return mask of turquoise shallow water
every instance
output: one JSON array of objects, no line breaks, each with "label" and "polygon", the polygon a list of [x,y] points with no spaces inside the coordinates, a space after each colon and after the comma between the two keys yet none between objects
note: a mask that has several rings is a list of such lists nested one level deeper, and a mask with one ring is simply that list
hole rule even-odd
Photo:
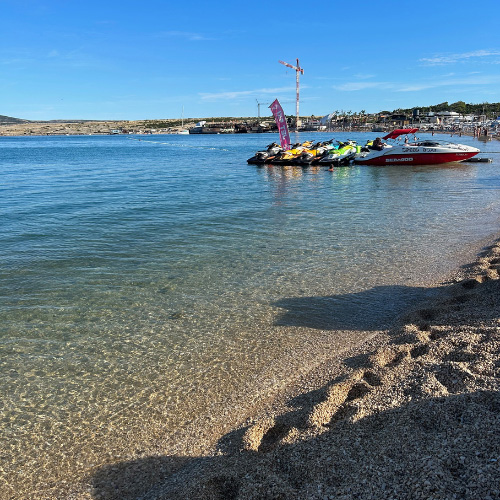
[{"label": "turquoise shallow water", "polygon": [[[382,328],[411,301],[423,295],[420,286],[453,269],[464,244],[471,244],[497,231],[500,212],[500,163],[484,164],[452,164],[436,167],[347,167],[343,168],[257,167],[245,164],[254,152],[277,138],[267,135],[58,137],[0,138],[0,316],[1,408],[3,480],[35,489],[42,472],[53,481],[80,474],[103,461],[119,457],[126,445],[144,447],[155,438],[171,434],[245,388],[259,390],[307,360],[364,332]],[[362,142],[375,134],[335,134],[336,139],[351,137]],[[331,138],[332,134],[302,134],[299,140]],[[479,143],[482,150],[500,150],[499,143]],[[478,145],[474,139],[462,136],[457,142]]]}]

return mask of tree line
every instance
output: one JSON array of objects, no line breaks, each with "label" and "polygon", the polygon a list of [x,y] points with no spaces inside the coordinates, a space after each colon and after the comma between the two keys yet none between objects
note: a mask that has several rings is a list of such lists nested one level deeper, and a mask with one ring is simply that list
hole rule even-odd
[{"label": "tree line", "polygon": [[418,109],[420,113],[450,111],[465,115],[478,115],[476,116],[484,115],[489,118],[495,118],[500,116],[500,103],[491,103],[485,102],[477,104],[467,103],[463,101],[459,101],[449,104],[447,101],[436,105],[428,106],[422,106],[404,109],[401,108],[393,111],[392,114],[412,114],[414,109]]}]

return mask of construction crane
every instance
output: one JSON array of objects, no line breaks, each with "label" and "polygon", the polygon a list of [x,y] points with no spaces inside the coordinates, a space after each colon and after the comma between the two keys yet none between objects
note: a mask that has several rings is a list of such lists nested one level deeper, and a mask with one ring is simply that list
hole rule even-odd
[{"label": "construction crane", "polygon": [[256,100],[258,109],[258,118],[260,118],[260,106],[263,105],[268,105],[271,104],[267,102],[265,103],[259,102],[257,98]]},{"label": "construction crane", "polygon": [[299,76],[300,74],[304,74],[304,69],[300,67],[299,63],[299,59],[297,57],[296,61],[297,61],[296,67],[290,64],[280,60],[278,62],[296,71],[296,122],[295,131],[297,132],[298,131],[299,123]]},{"label": "construction crane", "polygon": [[[260,100],[256,99],[258,110],[258,118],[260,118],[260,108],[262,105],[267,106],[271,104],[270,102],[260,102],[258,101]],[[281,104],[285,104],[290,103],[293,101],[281,101]]]}]

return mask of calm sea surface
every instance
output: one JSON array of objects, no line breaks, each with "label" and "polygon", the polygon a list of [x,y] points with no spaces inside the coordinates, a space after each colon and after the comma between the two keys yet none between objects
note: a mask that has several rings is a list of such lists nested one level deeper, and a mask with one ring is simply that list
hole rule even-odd
[{"label": "calm sea surface", "polygon": [[[58,137],[0,138],[0,408],[2,481],[20,491],[35,490],[42,479],[48,482],[80,475],[107,460],[117,460],[131,450],[142,448],[218,408],[237,393],[246,401],[311,359],[358,336],[359,332],[381,329],[407,304],[422,294],[420,286],[453,269],[463,245],[476,242],[498,231],[500,210],[500,154],[492,164],[450,164],[438,167],[415,166],[319,168],[248,166],[245,160],[278,137],[276,135]],[[362,142],[376,134],[301,134],[300,140],[350,137]],[[483,143],[464,137],[451,139],[492,151],[500,151],[500,142]]]}]

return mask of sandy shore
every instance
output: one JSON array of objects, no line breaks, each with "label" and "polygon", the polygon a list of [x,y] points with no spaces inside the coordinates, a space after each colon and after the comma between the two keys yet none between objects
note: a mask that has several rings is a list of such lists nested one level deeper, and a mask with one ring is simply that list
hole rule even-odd
[{"label": "sandy shore", "polygon": [[271,398],[253,402],[253,411],[237,425],[238,411],[221,407],[222,422],[199,419],[193,433],[166,437],[152,446],[147,442],[143,452],[131,448],[129,458],[92,468],[82,482],[80,476],[44,484],[44,478],[39,478],[39,490],[26,495],[12,490],[4,498],[134,500],[187,499],[417,499],[500,499],[500,239],[483,251],[476,262],[460,269],[450,282],[434,287],[431,301],[418,304],[397,321],[390,330],[378,333],[363,344],[310,370],[297,374],[284,373],[285,388]]},{"label": "sandy shore", "polygon": [[84,486],[64,498],[133,499],[362,499],[500,499],[500,244],[499,240],[484,250],[476,262],[459,270],[452,281],[439,287],[435,298],[407,313],[388,331],[379,334],[341,359],[333,359],[295,381],[263,411],[218,438],[216,446],[197,456],[167,455],[158,454],[107,466],[95,471]]},{"label": "sandy shore", "polygon": [[253,414],[236,426],[230,408],[221,408],[221,414],[227,413],[226,424],[205,421],[192,435],[170,437],[179,444],[177,450],[161,441],[142,453],[131,449],[131,458],[94,468],[83,481],[77,477],[50,484],[39,478],[40,489],[27,495],[11,490],[4,498],[103,500],[218,499],[454,499],[487,500],[500,498],[500,238],[480,254],[477,261],[460,269],[450,282],[436,287],[432,300],[417,305],[398,320],[390,330],[379,333],[363,344],[311,370],[295,376],[284,372],[287,388],[268,401],[256,401]]}]

